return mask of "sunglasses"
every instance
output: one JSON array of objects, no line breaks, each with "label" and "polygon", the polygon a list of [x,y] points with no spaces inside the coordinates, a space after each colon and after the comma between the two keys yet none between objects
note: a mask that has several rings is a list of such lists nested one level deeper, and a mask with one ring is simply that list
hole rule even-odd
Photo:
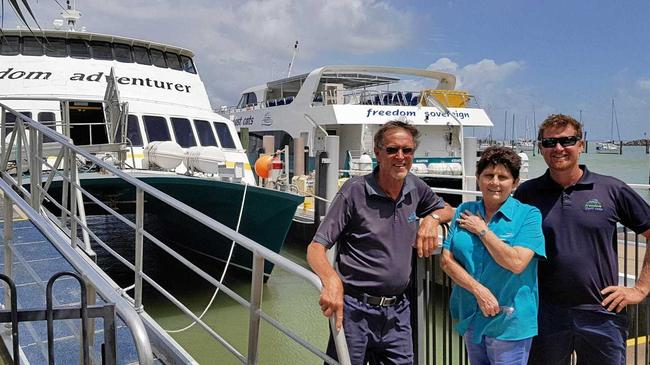
[{"label": "sunglasses", "polygon": [[401,150],[404,156],[405,155],[412,155],[414,152],[414,148],[410,147],[401,147],[403,148],[397,147],[385,147],[385,150],[387,154],[392,155],[396,154]]},{"label": "sunglasses", "polygon": [[578,136],[567,136],[569,137],[547,138],[542,138],[540,141],[541,146],[545,148],[551,148],[555,147],[559,143],[563,147],[574,146],[582,138]]}]

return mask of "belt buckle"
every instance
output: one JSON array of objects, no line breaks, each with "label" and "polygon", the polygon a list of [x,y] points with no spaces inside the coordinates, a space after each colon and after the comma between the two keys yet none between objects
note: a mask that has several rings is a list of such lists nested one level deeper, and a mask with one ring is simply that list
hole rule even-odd
[{"label": "belt buckle", "polygon": [[383,297],[382,295],[379,305],[382,306],[390,306],[394,304],[397,298],[395,296],[391,297]]}]

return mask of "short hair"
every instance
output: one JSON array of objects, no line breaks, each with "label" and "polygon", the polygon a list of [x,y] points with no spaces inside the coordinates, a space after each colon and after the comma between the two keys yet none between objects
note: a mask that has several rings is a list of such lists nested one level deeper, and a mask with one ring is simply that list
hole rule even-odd
[{"label": "short hair", "polygon": [[476,176],[480,175],[488,166],[494,166],[501,164],[507,168],[515,180],[518,180],[521,166],[521,158],[514,150],[508,147],[498,146],[493,146],[485,149],[477,163],[477,167]]},{"label": "short hair", "polygon": [[543,134],[546,129],[553,128],[562,128],[568,126],[572,126],[576,132],[576,136],[581,137],[583,133],[583,129],[582,124],[569,115],[559,114],[551,114],[543,121],[539,127],[538,134],[538,140],[541,140],[543,138]]},{"label": "short hair", "polygon": [[374,138],[374,149],[381,149],[383,146],[383,142],[384,136],[387,131],[394,129],[403,129],[409,133],[410,133],[415,143],[415,148],[417,148],[419,143],[419,139],[420,133],[418,129],[413,125],[409,123],[404,121],[394,120],[386,123],[375,133]]}]

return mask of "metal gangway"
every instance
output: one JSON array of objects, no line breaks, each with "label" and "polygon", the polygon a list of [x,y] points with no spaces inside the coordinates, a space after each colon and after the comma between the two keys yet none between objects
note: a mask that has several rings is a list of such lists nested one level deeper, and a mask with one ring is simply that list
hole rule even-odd
[{"label": "metal gangway", "polygon": [[[288,338],[329,364],[339,364],[317,347],[302,338],[262,309],[262,296],[264,276],[264,263],[268,261],[314,287],[314,304],[323,285],[315,274],[288,259],[277,254],[187,205],[148,185],[93,154],[93,152],[124,154],[128,146],[117,143],[84,148],[74,145],[70,138],[57,132],[0,102],[1,124],[0,185],[5,201],[5,217],[11,217],[13,205],[20,209],[105,301],[114,303],[117,314],[128,326],[134,338],[138,354],[138,363],[151,364],[156,360],[165,363],[197,363],[145,310],[143,286],[148,285],[172,303],[215,341],[226,349],[243,364],[259,364],[260,323],[266,323]],[[147,208],[145,194],[155,198],[250,251],[253,257],[250,300],[245,299],[222,282],[193,263],[144,228],[144,215]],[[249,311],[247,352],[243,353],[145,272],[143,266],[144,244],[145,238]],[[135,223],[84,189],[77,165],[79,157],[101,170],[102,174],[108,174],[131,185],[135,191]],[[89,228],[85,218],[84,201],[91,202],[133,230],[135,257],[132,262],[115,251]],[[94,253],[90,244],[90,238],[115,259],[133,272],[133,285],[121,287],[96,265]],[[57,122],[65,132],[70,130],[68,107],[70,100],[47,98],[34,98],[39,101],[46,100],[60,102],[62,121]],[[342,330],[335,337],[340,364],[350,363]],[[55,180],[62,182],[61,200],[57,201],[47,190]],[[109,129],[113,132],[126,114],[114,112]],[[5,221],[5,242],[11,242],[11,219]],[[9,114],[15,117],[15,125],[8,125],[6,118]],[[47,206],[56,206],[56,212],[48,211]],[[107,113],[111,106],[104,102]],[[4,306],[11,306],[6,300]]]}]

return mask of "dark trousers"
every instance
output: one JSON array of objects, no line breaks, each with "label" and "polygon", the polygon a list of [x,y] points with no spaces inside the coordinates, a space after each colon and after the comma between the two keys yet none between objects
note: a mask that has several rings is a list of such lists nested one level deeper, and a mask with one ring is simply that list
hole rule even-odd
[{"label": "dark trousers", "polygon": [[538,326],[539,330],[538,336],[534,336],[528,364],[537,365],[564,365],[570,363],[571,354],[575,351],[578,365],[624,365],[626,353],[627,323],[628,322],[626,313],[607,312],[605,308],[594,310],[568,308],[540,302]]},{"label": "dark trousers", "polygon": [[[409,300],[404,296],[395,306],[383,307],[370,305],[346,294],[344,300],[344,314],[343,325],[352,365],[365,365],[368,361],[371,365],[382,364],[410,365],[414,362],[410,318]],[[337,360],[332,334],[329,339],[327,354]]]}]

